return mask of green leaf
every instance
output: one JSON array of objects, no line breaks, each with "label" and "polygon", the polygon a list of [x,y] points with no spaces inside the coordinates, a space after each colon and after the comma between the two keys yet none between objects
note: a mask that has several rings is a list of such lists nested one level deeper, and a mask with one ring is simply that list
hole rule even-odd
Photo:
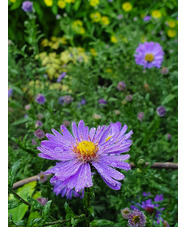
[{"label": "green leaf", "polygon": [[41,214],[40,216],[38,212],[31,212],[28,218],[28,222],[27,226],[30,227],[34,226],[34,224],[39,222],[41,219]]},{"label": "green leaf", "polygon": [[167,95],[169,96],[166,96],[162,103],[162,105],[164,105],[171,101],[171,100],[175,98],[175,95],[171,94]]},{"label": "green leaf", "polygon": [[49,200],[44,206],[42,213],[42,217],[46,220],[48,218],[50,210],[50,208],[52,200]]},{"label": "green leaf", "polygon": [[16,125],[22,124],[27,122],[31,120],[31,118],[27,116],[26,118],[22,118],[18,120],[11,124],[15,126]]},{"label": "green leaf", "polygon": [[15,176],[16,173],[20,166],[21,162],[21,160],[18,160],[18,161],[14,163],[9,173],[9,177],[8,175],[9,179],[9,188],[12,188]]},{"label": "green leaf", "polygon": [[[21,221],[28,209],[28,206],[27,205],[22,203],[22,204],[15,208],[11,209],[8,211],[8,215],[12,214],[12,220],[15,221]],[[35,181],[29,183],[24,185],[23,187],[19,188],[17,194],[22,198],[27,201],[27,196],[31,196],[33,193],[35,189],[37,182]],[[13,199],[15,200],[15,197],[12,195],[10,195],[14,197]]]},{"label": "green leaf", "polygon": [[41,8],[39,3],[35,1],[33,2],[33,6],[35,10],[41,18],[42,16],[43,18],[43,12]]},{"label": "green leaf", "polygon": [[95,220],[90,223],[90,226],[92,227],[96,227],[99,226],[97,227],[102,226],[112,226],[114,223],[111,221],[103,219],[99,220]]}]

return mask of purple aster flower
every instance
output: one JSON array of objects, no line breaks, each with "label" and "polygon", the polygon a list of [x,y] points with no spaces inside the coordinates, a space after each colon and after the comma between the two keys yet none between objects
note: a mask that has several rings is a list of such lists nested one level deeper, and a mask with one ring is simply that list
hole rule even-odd
[{"label": "purple aster flower", "polygon": [[41,183],[45,183],[43,182],[47,181],[48,177],[45,175],[43,171],[39,173],[41,174],[38,175],[38,179]]},{"label": "purple aster flower", "polygon": [[39,129],[37,129],[34,133],[35,136],[39,139],[43,139],[45,136],[45,134],[43,130]]},{"label": "purple aster flower", "polygon": [[151,16],[147,15],[149,16],[146,16],[142,19],[146,22],[147,22],[151,20]]},{"label": "purple aster flower", "polygon": [[159,207],[159,203],[158,205],[157,202],[163,201],[163,194],[159,195],[156,195],[154,199],[154,201],[153,203],[151,199],[149,199],[144,201],[143,200],[141,204],[137,203],[135,204],[137,205],[131,205],[131,209],[141,210],[138,208],[141,208],[145,210],[147,212],[152,215],[153,214],[155,213],[155,217],[158,218],[161,213],[159,210],[164,210],[164,208],[161,208],[158,210],[155,208]]},{"label": "purple aster flower", "polygon": [[120,91],[124,91],[126,86],[125,82],[121,81],[120,81],[117,86],[117,89]]},{"label": "purple aster flower", "polygon": [[43,123],[41,121],[37,120],[35,124],[35,128],[40,127],[42,127]]},{"label": "purple aster flower", "polygon": [[158,116],[162,117],[166,114],[166,110],[164,106],[160,106],[156,109]]},{"label": "purple aster flower", "polygon": [[33,8],[33,3],[29,1],[25,1],[22,3],[22,7],[23,11],[27,12],[31,12]]},{"label": "purple aster flower", "polygon": [[80,197],[82,199],[84,196],[84,191],[83,189],[81,193],[79,193],[72,189],[67,188],[69,187],[63,187],[65,188],[61,189],[61,182],[59,181],[58,183],[57,181],[55,185],[54,183],[54,188],[53,190],[56,195],[62,194],[60,195],[63,197],[67,196],[66,197],[66,198],[71,200],[73,196],[74,197]]},{"label": "purple aster flower", "polygon": [[37,199],[37,200],[40,204],[44,206],[48,201],[48,199],[40,197],[40,198]]},{"label": "purple aster flower", "polygon": [[[108,126],[98,126],[98,128],[92,128],[89,130],[88,126],[85,126],[82,119],[77,126],[75,122],[72,122],[72,128],[73,136],[64,125],[61,125],[61,130],[62,134],[53,129],[52,130],[54,135],[46,133],[46,137],[50,140],[45,140],[41,142],[41,146],[36,148],[42,153],[39,153],[39,157],[52,160],[56,160],[58,161],[55,166],[45,172],[45,174],[54,174],[50,181],[51,184],[55,185],[54,190],[56,194],[60,194],[65,187],[75,190],[77,193],[81,192],[84,188],[93,186],[91,174],[91,166],[93,166],[98,172],[105,183],[114,190],[119,190],[121,187],[121,183],[117,180],[122,180],[125,176],[114,168],[119,168],[127,171],[131,168],[129,163],[124,162],[130,158],[129,154],[121,155],[125,152],[128,152],[132,142],[130,138],[133,132],[131,131],[126,134],[125,133],[127,129],[127,125],[122,126],[121,122],[112,123]],[[110,134],[111,138],[107,139]]]},{"label": "purple aster flower", "polygon": [[126,101],[132,101],[133,96],[130,94],[125,97]]},{"label": "purple aster flower", "polygon": [[144,117],[144,112],[139,112],[141,113],[138,113],[137,118],[139,121],[140,119],[141,123]]},{"label": "purple aster flower", "polygon": [[66,75],[66,72],[64,72],[61,74],[60,75],[57,80],[58,84]]},{"label": "purple aster flower", "polygon": [[162,48],[159,43],[150,42],[146,42],[143,44],[139,44],[138,48],[136,49],[136,53],[138,53],[134,55],[135,57],[136,64],[144,66],[144,68],[150,68],[155,67],[160,68],[163,61],[163,57],[164,53]]},{"label": "purple aster flower", "polygon": [[73,100],[73,98],[69,95],[67,95],[63,97],[65,105],[66,104],[70,104]]},{"label": "purple aster flower", "polygon": [[128,214],[128,223],[130,227],[141,227],[145,226],[146,220],[146,218],[143,212],[136,210],[132,211]]},{"label": "purple aster flower", "polygon": [[46,101],[46,99],[44,95],[42,94],[38,94],[35,99],[35,101],[39,104],[44,104]]},{"label": "purple aster flower", "polygon": [[99,99],[98,102],[101,104],[107,104],[107,101],[106,100],[102,98],[103,99]]},{"label": "purple aster flower", "polygon": [[142,192],[143,196],[147,196],[151,195],[150,191],[149,193],[143,192],[143,194]]},{"label": "purple aster flower", "polygon": [[128,214],[132,211],[130,209],[126,207],[127,208],[122,209],[121,212],[122,215],[124,219],[128,219]]},{"label": "purple aster flower", "polygon": [[14,89],[10,88],[8,90],[8,99],[12,96],[13,90]]},{"label": "purple aster flower", "polygon": [[78,103],[78,107],[79,109],[81,105],[85,105],[87,103],[86,99],[80,99],[82,100]]},{"label": "purple aster flower", "polygon": [[59,97],[58,101],[60,105],[64,105],[64,96],[60,96],[62,97]]}]

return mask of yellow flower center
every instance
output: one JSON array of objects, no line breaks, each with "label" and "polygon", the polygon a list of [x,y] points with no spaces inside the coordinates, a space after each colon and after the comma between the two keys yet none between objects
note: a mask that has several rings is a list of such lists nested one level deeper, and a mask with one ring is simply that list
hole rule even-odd
[{"label": "yellow flower center", "polygon": [[93,143],[94,142],[84,140],[84,141],[77,143],[76,147],[74,147],[73,151],[74,151],[79,159],[86,162],[94,159],[98,156],[96,156],[98,149],[98,148],[97,144]]},{"label": "yellow flower center", "polygon": [[145,59],[146,61],[151,62],[154,60],[154,55],[152,54],[146,54]]},{"label": "yellow flower center", "polygon": [[134,215],[133,220],[135,223],[136,225],[140,220],[140,219],[139,215],[136,216],[135,217]]}]

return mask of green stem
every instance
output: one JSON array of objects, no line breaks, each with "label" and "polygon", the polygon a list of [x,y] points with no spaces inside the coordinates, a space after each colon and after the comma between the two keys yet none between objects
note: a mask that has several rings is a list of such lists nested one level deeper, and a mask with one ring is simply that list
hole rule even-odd
[{"label": "green stem", "polygon": [[89,227],[90,227],[90,219],[89,215],[90,211],[89,213],[90,203],[90,189],[89,188],[85,188],[85,207],[86,211],[85,209],[86,221],[86,226]]}]

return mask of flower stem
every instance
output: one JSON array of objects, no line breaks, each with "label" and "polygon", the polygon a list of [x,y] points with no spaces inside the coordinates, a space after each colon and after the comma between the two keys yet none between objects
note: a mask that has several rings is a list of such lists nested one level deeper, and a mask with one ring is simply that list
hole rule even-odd
[{"label": "flower stem", "polygon": [[89,227],[90,227],[90,214],[89,216],[90,212],[89,210],[90,206],[90,189],[89,188],[85,188],[85,208],[86,222],[86,226]]}]

